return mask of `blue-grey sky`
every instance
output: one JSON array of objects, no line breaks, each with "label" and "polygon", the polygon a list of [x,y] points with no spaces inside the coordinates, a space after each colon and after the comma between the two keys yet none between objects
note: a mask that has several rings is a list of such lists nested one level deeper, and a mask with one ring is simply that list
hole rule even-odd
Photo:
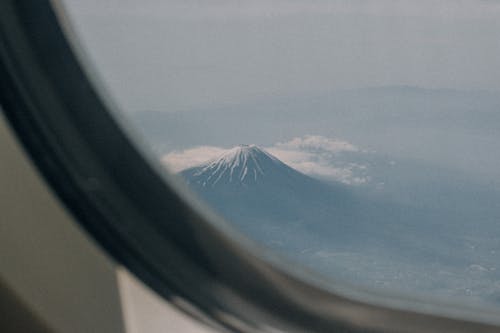
[{"label": "blue-grey sky", "polygon": [[374,86],[410,85],[428,88],[442,88],[500,90],[500,2],[492,0],[445,0],[441,1],[381,0],[257,0],[253,1],[231,0],[200,1],[196,0],[105,0],[63,0],[82,42],[108,88],[122,107],[128,111],[153,110],[169,112],[184,111],[209,106],[238,104],[268,96],[316,93],[327,93],[332,90]]},{"label": "blue-grey sky", "polygon": [[[121,109],[130,112],[155,150],[161,153],[205,145],[218,148],[226,148],[241,143],[254,143],[266,147],[311,135],[349,142],[357,147],[464,171],[470,176],[500,180],[498,149],[500,135],[500,60],[500,1],[487,0],[252,0],[142,0],[64,0],[72,22],[90,60]],[[139,111],[159,111],[162,115],[143,115]]]}]

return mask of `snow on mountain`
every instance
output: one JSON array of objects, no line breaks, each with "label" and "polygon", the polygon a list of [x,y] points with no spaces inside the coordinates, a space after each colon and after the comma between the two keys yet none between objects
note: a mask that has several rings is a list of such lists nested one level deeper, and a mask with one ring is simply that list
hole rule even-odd
[{"label": "snow on mountain", "polygon": [[222,216],[258,239],[277,240],[286,234],[295,239],[286,242],[298,245],[324,234],[325,230],[335,226],[336,230],[345,229],[352,219],[351,215],[356,212],[356,204],[346,186],[339,184],[334,186],[308,176],[290,167],[269,153],[255,145],[240,145],[231,149],[217,158],[200,166],[184,170],[180,174],[186,181],[191,189],[202,199],[209,204]]},{"label": "snow on mountain", "polygon": [[203,165],[185,170],[182,174],[190,184],[196,184],[203,187],[212,187],[224,184],[232,184],[236,186],[247,186],[258,182],[265,179],[272,182],[283,178],[284,177],[298,178],[302,177],[309,178],[308,176],[301,174],[264,150],[255,145],[246,145],[242,144],[231,149],[219,157]]},{"label": "snow on mountain", "polygon": [[[341,183],[327,183],[304,174],[290,167],[269,153],[255,145],[239,145],[224,153],[219,157],[202,165],[185,170],[180,173],[193,191],[223,217],[257,239],[263,239],[271,242],[278,241],[289,246],[304,246],[308,244],[319,243],[361,247],[380,246],[398,248],[398,254],[406,244],[413,244],[416,234],[421,233],[427,236],[430,229],[436,231],[442,227],[433,223],[433,213],[420,208],[386,201],[364,193],[360,190]],[[414,249],[408,249],[408,255],[413,255]],[[407,227],[412,232],[404,232]]]},{"label": "snow on mountain", "polygon": [[[429,274],[438,267],[457,274],[453,278],[456,283],[466,285],[479,276],[487,277],[493,274],[487,267],[493,267],[494,255],[464,247],[463,236],[491,247],[499,241],[482,232],[468,221],[476,221],[487,206],[468,214],[458,208],[451,210],[439,207],[431,209],[378,197],[361,189],[339,183],[327,183],[308,176],[288,166],[269,153],[254,145],[240,145],[224,153],[219,157],[200,166],[180,172],[192,190],[216,212],[244,234],[264,245],[320,271],[379,287],[378,280],[404,287],[409,284],[426,286],[429,290],[441,285],[443,277],[438,274]],[[402,269],[412,273],[400,279]],[[497,224],[492,220],[489,225],[498,230]],[[492,281],[486,279],[484,286]]]},{"label": "snow on mountain", "polygon": [[275,158],[254,145],[240,145],[233,148],[223,155],[210,163],[195,173],[195,176],[205,180],[202,186],[211,185],[216,185],[221,179],[230,182],[234,181],[243,182],[255,181],[264,175],[264,164],[279,164],[280,162]]}]

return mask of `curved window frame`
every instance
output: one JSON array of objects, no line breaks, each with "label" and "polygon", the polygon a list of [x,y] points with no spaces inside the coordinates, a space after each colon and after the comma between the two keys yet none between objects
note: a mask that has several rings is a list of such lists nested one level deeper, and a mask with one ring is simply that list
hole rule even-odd
[{"label": "curved window frame", "polygon": [[270,332],[276,329],[293,332],[377,332],[394,331],[417,332],[500,332],[491,313],[469,319],[468,311],[454,311],[448,316],[413,311],[396,306],[381,306],[343,296],[307,282],[261,259],[241,246],[206,219],[215,218],[205,214],[177,191],[158,167],[148,161],[113,118],[78,61],[62,29],[49,0],[3,0],[0,5],[0,102],[8,119],[36,165],[59,197],[82,225],[106,251],[158,293],[187,313],[218,328],[238,332]]}]

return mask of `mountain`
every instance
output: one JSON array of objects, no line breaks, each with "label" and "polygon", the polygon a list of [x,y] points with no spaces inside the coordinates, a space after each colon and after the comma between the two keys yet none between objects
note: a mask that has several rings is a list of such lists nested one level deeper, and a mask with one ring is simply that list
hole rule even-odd
[{"label": "mountain", "polygon": [[[496,270],[499,227],[497,222],[500,217],[494,197],[480,196],[481,201],[486,203],[473,210],[456,207],[451,210],[439,201],[431,205],[421,201],[410,204],[403,200],[390,201],[369,195],[346,185],[325,183],[298,172],[264,150],[254,145],[239,145],[218,158],[204,164],[181,172],[191,188],[216,211],[244,234],[292,261],[336,278],[375,288],[389,287],[393,290],[432,293],[440,295],[470,297],[468,290],[473,288],[477,298],[500,304],[500,288],[494,284],[500,277],[500,273]],[[457,201],[464,205],[482,192],[474,190],[474,194]],[[490,217],[492,221],[482,218],[486,211]],[[419,188],[408,190],[414,194]],[[442,191],[436,185],[434,191]]]},{"label": "mountain", "polygon": [[338,248],[347,247],[361,249],[390,238],[394,244],[405,236],[395,238],[394,233],[400,226],[399,221],[405,212],[401,207],[388,207],[360,196],[347,185],[326,183],[308,176],[290,167],[256,145],[241,145],[231,149],[226,153],[218,158],[199,166],[182,171],[181,175],[195,192],[221,215],[246,234],[273,247],[301,251],[307,248],[334,245]]},{"label": "mountain", "polygon": [[[182,171],[181,175],[196,194],[216,211],[243,232],[258,240],[274,247],[300,251],[313,247],[326,247],[331,248],[333,243],[336,249],[350,248],[358,251],[374,249],[391,248],[404,255],[414,255],[416,248],[411,244],[416,244],[420,238],[429,239],[429,230],[440,231],[440,226],[432,223],[436,218],[428,215],[433,212],[398,204],[382,201],[359,192],[352,187],[338,183],[326,183],[308,176],[292,168],[256,145],[240,145],[231,149],[221,156],[202,165]],[[419,256],[427,256],[425,249],[417,249]],[[405,251],[406,243],[411,245]]]},{"label": "mountain", "polygon": [[248,188],[257,187],[260,185],[288,187],[298,185],[309,187],[319,185],[315,180],[301,173],[290,167],[272,155],[255,145],[240,145],[231,149],[221,156],[211,161],[204,165],[185,170],[182,174],[189,184],[199,187],[217,188],[228,187],[235,189],[242,187]]},{"label": "mountain", "polygon": [[302,247],[326,241],[331,241],[331,237],[341,235],[344,240],[348,239],[347,235],[353,235],[357,225],[356,221],[360,211],[357,207],[358,202],[347,187],[341,184],[331,185],[310,177],[290,167],[269,153],[254,145],[239,145],[218,158],[199,166],[182,171],[181,175],[195,192],[221,215],[247,233],[267,243],[284,243],[288,246]]}]

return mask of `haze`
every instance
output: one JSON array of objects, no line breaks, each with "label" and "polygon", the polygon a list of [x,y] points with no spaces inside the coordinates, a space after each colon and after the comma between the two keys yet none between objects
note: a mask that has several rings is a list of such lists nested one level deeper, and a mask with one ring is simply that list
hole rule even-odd
[{"label": "haze", "polygon": [[348,88],[407,85],[428,88],[447,88],[471,90],[500,90],[500,37],[500,3],[496,1],[429,1],[391,0],[373,1],[319,0],[307,1],[263,0],[251,1],[221,0],[211,1],[175,0],[121,1],[115,0],[95,1],[64,0],[66,6],[87,53],[98,69],[101,77],[124,110],[173,112],[238,103],[265,96],[316,93]]}]

